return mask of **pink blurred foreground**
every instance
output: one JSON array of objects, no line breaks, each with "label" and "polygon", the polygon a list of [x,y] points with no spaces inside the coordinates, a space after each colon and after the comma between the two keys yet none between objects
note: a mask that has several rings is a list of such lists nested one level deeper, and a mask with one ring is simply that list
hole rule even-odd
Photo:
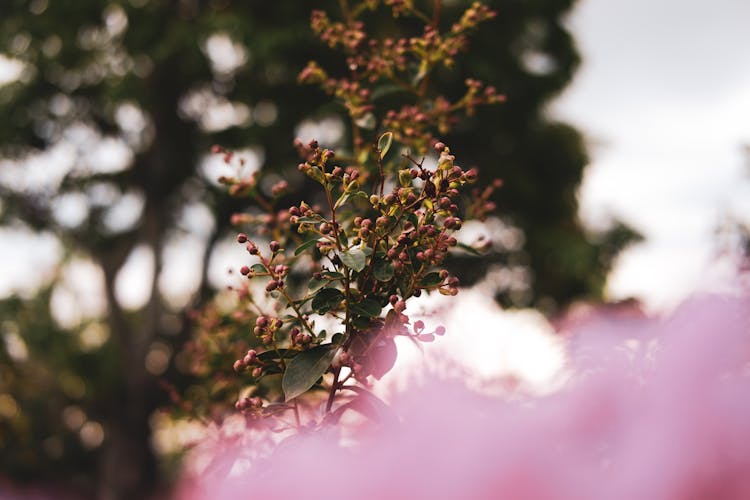
[{"label": "pink blurred foreground", "polygon": [[369,430],[359,429],[354,439],[342,439],[343,428],[332,428],[289,439],[273,448],[262,435],[247,436],[241,441],[214,443],[212,463],[197,477],[185,481],[178,497],[185,500],[253,498],[264,499],[337,498],[374,499],[403,498],[455,499],[498,499],[635,500],[750,499],[750,300],[746,297],[704,297],[684,303],[671,317],[660,320],[613,319],[602,314],[577,325],[570,339],[571,379],[552,396],[499,398],[476,394],[456,380],[435,380],[394,397],[391,406],[397,422]]}]

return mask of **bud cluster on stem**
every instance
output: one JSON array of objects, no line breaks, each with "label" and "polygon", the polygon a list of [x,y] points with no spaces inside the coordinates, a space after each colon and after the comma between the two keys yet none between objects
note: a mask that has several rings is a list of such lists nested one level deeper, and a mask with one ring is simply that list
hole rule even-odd
[{"label": "bud cluster on stem", "polygon": [[[243,337],[229,364],[236,380],[235,408],[248,416],[269,416],[291,411],[300,426],[300,403],[315,404],[318,388],[326,391],[324,414],[328,417],[349,407],[344,403],[336,406],[339,397],[351,402],[352,383],[360,391],[389,371],[397,358],[394,337],[401,336],[427,343],[446,333],[441,325],[429,330],[421,318],[412,322],[409,299],[431,292],[452,296],[458,293],[459,279],[443,268],[450,252],[460,245],[455,235],[469,219],[482,219],[495,208],[490,198],[498,183],[466,192],[479,178],[477,170],[459,165],[450,147],[436,137],[448,133],[461,112],[470,115],[477,106],[501,102],[504,96],[474,79],[466,79],[466,93],[455,101],[433,92],[429,76],[438,68],[451,68],[458,54],[467,48],[468,33],[496,14],[478,2],[470,6],[447,31],[441,31],[440,2],[435,2],[435,13],[422,12],[411,2],[393,0],[353,2],[340,1],[342,21],[333,21],[326,12],[313,12],[311,27],[324,43],[345,53],[347,75],[332,79],[318,63],[312,62],[299,74],[299,81],[318,84],[341,104],[351,121],[351,150],[336,151],[313,140],[293,142],[301,160],[296,169],[319,189],[290,206],[276,207],[292,182],[275,180],[269,191],[261,192],[261,172],[244,179],[226,177],[221,180],[233,195],[249,199],[257,209],[232,216],[232,223],[243,228],[235,240],[248,251],[250,262],[240,267],[241,285],[236,288],[238,303],[228,320]],[[381,7],[397,18],[408,17],[425,24],[420,36],[373,37],[367,32],[366,13]],[[382,109],[376,93],[384,86],[392,85],[409,98],[391,109]],[[229,164],[238,160],[232,152],[219,147],[214,150]],[[205,329],[216,328],[214,312]]]}]

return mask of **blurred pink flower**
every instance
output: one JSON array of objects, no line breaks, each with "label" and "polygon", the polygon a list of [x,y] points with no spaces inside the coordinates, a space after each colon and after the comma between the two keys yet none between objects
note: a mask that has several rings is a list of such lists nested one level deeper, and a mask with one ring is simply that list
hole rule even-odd
[{"label": "blurred pink flower", "polygon": [[[612,319],[604,313],[576,323],[570,338],[572,379],[554,395],[509,401],[472,392],[459,380],[441,380],[437,374],[428,382],[394,397],[391,406],[394,421],[358,433],[355,444],[342,445],[342,434],[347,427],[332,427],[290,438],[266,453],[252,453],[252,442],[223,455],[216,449],[220,472],[206,473],[185,481],[178,496],[186,500],[251,498],[274,499],[327,498],[383,499],[387,498],[557,500],[631,500],[750,499],[750,300],[746,297],[709,297],[688,301],[668,318],[659,320],[627,315]],[[243,451],[254,457],[241,468]]]}]

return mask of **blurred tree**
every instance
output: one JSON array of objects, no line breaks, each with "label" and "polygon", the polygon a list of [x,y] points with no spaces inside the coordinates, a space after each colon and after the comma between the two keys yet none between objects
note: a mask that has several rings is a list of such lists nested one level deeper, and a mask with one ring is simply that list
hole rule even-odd
[{"label": "blurred tree", "polygon": [[[299,125],[329,124],[320,142],[337,143],[340,111],[317,90],[297,87],[296,75],[309,59],[326,60],[329,52],[313,39],[308,26],[310,5],[287,2],[212,0],[131,0],[56,2],[45,0],[7,0],[0,4],[0,55],[23,64],[18,78],[0,88],[0,158],[1,223],[54,232],[65,247],[65,258],[92,260],[103,275],[104,315],[96,324],[106,332],[104,345],[85,354],[66,335],[83,335],[93,320],[62,325],[43,309],[53,297],[55,284],[30,300],[11,299],[2,305],[5,354],[13,331],[28,352],[24,357],[7,356],[9,375],[0,389],[12,399],[4,400],[16,427],[0,426],[2,444],[24,442],[3,455],[1,474],[51,479],[62,470],[81,477],[102,498],[137,498],[155,486],[158,467],[150,444],[149,418],[162,399],[155,377],[163,370],[145,361],[171,351],[186,338],[189,328],[179,310],[187,304],[200,305],[212,294],[207,278],[209,256],[225,235],[230,214],[241,208],[210,181],[215,176],[204,160],[212,143],[247,149],[247,158],[288,178],[297,198],[304,190],[291,142]],[[563,303],[582,295],[598,297],[613,255],[634,236],[623,225],[591,242],[578,222],[575,193],[587,161],[582,137],[572,127],[548,120],[544,105],[568,83],[579,60],[572,40],[561,22],[574,0],[498,0],[490,3],[501,15],[479,31],[470,51],[459,59],[459,74],[473,74],[509,95],[507,105],[479,111],[447,140],[456,151],[482,168],[485,181],[497,175],[507,181],[497,198],[507,227],[517,227],[515,242],[493,258],[503,265],[521,269],[526,278],[497,292],[504,302],[517,305]],[[154,256],[147,303],[128,306],[117,293],[115,281],[131,255],[140,248]],[[103,441],[79,439],[81,445],[65,446],[65,412],[72,405],[101,426]],[[187,299],[171,300],[159,284],[163,273],[194,275],[194,294]],[[201,260],[196,269],[175,268],[168,255],[179,244],[199,246]],[[69,373],[84,381],[84,392],[70,396],[59,383],[43,385],[41,375]],[[438,84],[447,94],[458,94],[465,85],[447,74]],[[43,441],[60,428],[59,441]],[[457,3],[446,2],[446,20]],[[48,349],[61,342],[54,360]],[[87,458],[70,462],[73,451]],[[46,389],[34,392],[37,381]]]}]

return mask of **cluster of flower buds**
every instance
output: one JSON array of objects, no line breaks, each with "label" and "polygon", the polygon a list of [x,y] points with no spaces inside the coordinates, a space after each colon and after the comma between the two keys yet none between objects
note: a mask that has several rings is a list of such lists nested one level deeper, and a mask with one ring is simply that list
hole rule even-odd
[{"label": "cluster of flower buds", "polygon": [[425,333],[425,323],[421,320],[416,320],[412,326],[413,336],[418,340],[424,342],[432,342],[436,336],[442,336],[446,333],[445,327],[441,325],[436,327],[434,331]]},{"label": "cluster of flower buds", "polygon": [[309,347],[313,341],[313,337],[310,333],[301,331],[299,327],[296,326],[291,328],[289,333],[292,346],[298,346],[304,349]]},{"label": "cluster of flower buds", "polygon": [[473,79],[467,79],[465,83],[467,87],[467,92],[460,101],[469,116],[473,113],[478,106],[505,102],[506,98],[504,95],[498,93],[494,86],[486,86],[480,81]]},{"label": "cluster of flower buds", "polygon": [[257,378],[261,376],[263,371],[262,367],[263,363],[257,358],[257,353],[253,348],[247,351],[244,357],[235,361],[233,365],[234,372],[240,373],[249,368],[251,371],[252,376]]},{"label": "cluster of flower buds", "polygon": [[245,397],[235,402],[235,409],[243,413],[257,413],[261,410],[263,406],[263,402],[261,398],[257,397]]},{"label": "cluster of flower buds", "polygon": [[346,24],[341,22],[332,22],[325,12],[320,10],[314,10],[311,16],[311,27],[321,40],[327,43],[331,48],[342,47],[346,52],[353,53],[359,48],[361,43],[365,40],[364,25],[361,21]]},{"label": "cluster of flower buds", "polygon": [[278,264],[272,265],[272,260],[281,250],[281,244],[275,240],[270,242],[269,249],[272,255],[270,259],[266,259],[261,253],[259,248],[254,242],[250,241],[245,233],[239,233],[236,238],[238,243],[246,245],[246,249],[251,255],[258,256],[262,263],[262,270],[259,272],[252,268],[246,265],[240,268],[240,273],[244,276],[251,278],[258,276],[267,276],[270,278],[266,285],[266,291],[270,292],[284,287],[286,277],[290,271],[290,267],[285,264]]},{"label": "cluster of flower buds", "polygon": [[283,324],[281,318],[271,317],[261,315],[257,317],[255,326],[253,330],[254,335],[261,340],[262,343],[267,346],[273,344],[274,340],[274,336]]},{"label": "cluster of flower buds", "polygon": [[474,28],[480,23],[491,19],[496,16],[496,12],[480,2],[474,2],[464,13],[459,21],[453,25],[451,31],[456,34],[459,34]]},{"label": "cluster of flower buds", "polygon": [[[317,84],[341,101],[352,120],[353,155],[338,160],[333,150],[322,147],[315,141],[293,143],[301,156],[298,170],[322,186],[321,206],[304,203],[276,212],[273,203],[289,189],[285,181],[277,181],[270,189],[268,201],[262,200],[256,177],[241,183],[227,182],[235,194],[250,193],[268,213],[264,216],[241,214],[236,222],[253,224],[259,221],[271,234],[268,254],[241,232],[236,239],[260,262],[240,268],[242,276],[268,278],[264,290],[278,302],[274,313],[258,315],[252,332],[262,345],[234,362],[234,371],[259,376],[293,370],[297,359],[315,360],[323,352],[338,353],[331,366],[323,366],[315,379],[330,371],[335,375],[328,407],[337,388],[339,368],[349,366],[355,379],[379,378],[389,368],[378,365],[376,351],[395,358],[394,337],[401,334],[426,343],[446,332],[442,325],[429,332],[421,320],[411,324],[406,312],[408,299],[432,291],[454,296],[458,291],[458,279],[441,269],[450,249],[459,245],[454,233],[463,226],[465,217],[486,214],[492,206],[490,189],[474,193],[474,200],[465,201],[460,198],[462,188],[477,181],[477,170],[460,168],[447,145],[435,140],[435,135],[448,133],[460,112],[471,114],[478,105],[503,101],[495,89],[469,79],[465,95],[457,100],[431,95],[429,74],[440,66],[449,66],[467,43],[466,32],[495,14],[485,6],[475,2],[448,31],[439,29],[438,14],[428,16],[411,0],[383,0],[395,15],[432,20],[417,37],[410,25],[407,37],[370,38],[359,18],[382,3],[368,0],[358,8],[344,8],[344,22],[333,21],[322,11],[312,13],[312,29],[329,47],[344,50],[349,73],[335,80],[313,61],[299,75],[300,81]],[[407,105],[389,111],[376,109],[376,93],[390,83],[411,95]],[[435,169],[407,154],[386,156],[393,142],[422,154],[432,145],[439,157]],[[331,337],[316,334],[314,315],[337,319],[344,330]],[[302,268],[302,262],[313,279],[299,290],[288,278],[292,267]],[[234,405],[242,412],[260,412],[262,401],[257,398],[243,398]],[[295,245],[294,256],[285,255],[282,246]],[[372,135],[382,128],[388,131],[375,142]],[[248,299],[247,282],[242,289]]]},{"label": "cluster of flower buds", "polygon": [[[314,32],[332,48],[341,48],[347,55],[348,77],[332,78],[315,62],[311,62],[299,75],[300,82],[320,85],[328,93],[337,97],[342,103],[357,127],[369,131],[377,128],[372,97],[375,86],[388,82],[419,95],[419,106],[407,106],[397,112],[393,110],[384,120],[381,126],[394,132],[395,139],[418,150],[429,144],[434,128],[442,135],[449,131],[461,111],[471,114],[478,105],[501,102],[505,99],[493,87],[477,88],[474,81],[467,82],[467,94],[454,103],[440,96],[425,100],[424,85],[428,80],[427,75],[439,66],[452,67],[459,53],[468,47],[468,32],[481,23],[495,17],[495,12],[476,1],[464,13],[460,20],[444,33],[437,29],[433,23],[427,23],[420,36],[375,38],[368,36],[358,18],[368,9],[358,9],[354,17],[348,16],[346,22],[334,22],[322,11],[313,12],[311,22]],[[408,16],[423,20],[430,17],[418,9],[414,2],[402,0],[385,0],[395,17]],[[355,134],[354,141],[359,154],[367,145],[359,134]],[[367,6],[373,9],[377,2]]]}]

